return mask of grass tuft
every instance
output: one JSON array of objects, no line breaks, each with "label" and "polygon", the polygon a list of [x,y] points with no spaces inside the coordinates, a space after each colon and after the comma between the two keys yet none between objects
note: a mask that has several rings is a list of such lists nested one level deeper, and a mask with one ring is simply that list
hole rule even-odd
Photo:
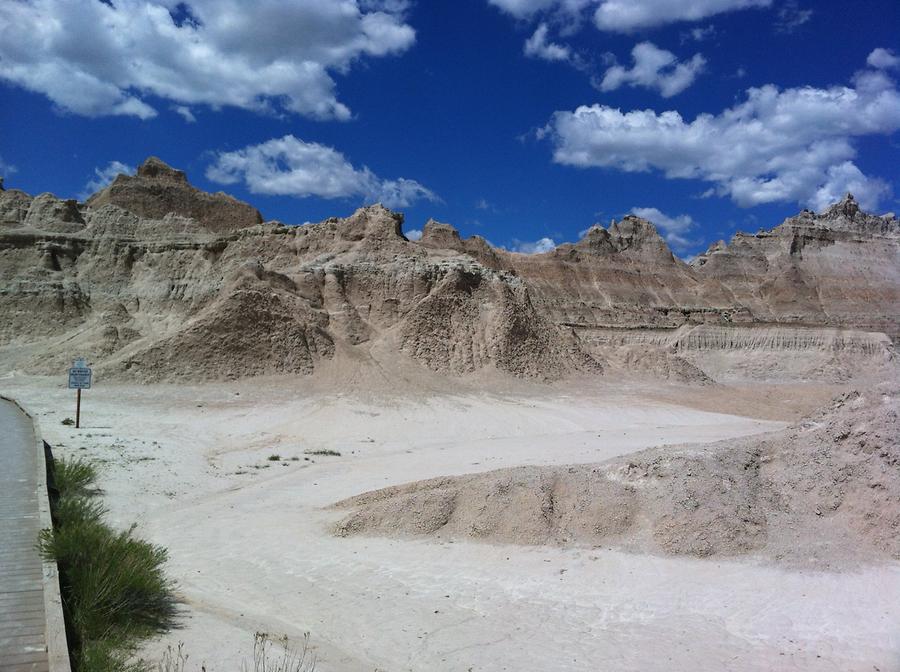
[{"label": "grass tuft", "polygon": [[66,460],[58,459],[54,461],[53,472],[54,483],[61,497],[88,495],[91,488],[96,482],[97,474],[96,468],[90,463],[81,459]]},{"label": "grass tuft", "polygon": [[84,496],[61,496],[52,511],[55,527],[61,530],[73,528],[83,524],[99,524],[107,511],[101,503]]},{"label": "grass tuft", "polygon": [[[266,633],[257,632],[254,637],[253,662],[252,672],[312,672],[316,666],[316,660],[309,650],[309,637],[308,633],[304,635],[302,647],[298,650],[292,648],[286,636],[275,638]],[[244,663],[242,672],[249,672],[248,666]]]},{"label": "grass tuft", "polygon": [[[309,633],[304,634],[300,649],[293,647],[287,636],[275,637],[261,631],[254,634],[253,657],[251,662],[244,660],[238,669],[242,672],[315,672],[317,661],[309,646]],[[186,672],[189,656],[185,654],[183,643],[179,643],[176,649],[169,645],[161,658],[156,665],[156,672]],[[206,672],[207,667],[201,664],[200,671]]]},{"label": "grass tuft", "polygon": [[41,531],[39,548],[43,558],[55,561],[59,568],[64,611],[71,635],[70,644],[74,672],[137,672],[141,666],[127,662],[140,640],[174,626],[176,607],[172,584],[162,570],[168,556],[165,549],[134,537],[134,527],[118,533],[103,521],[106,508],[92,498],[96,493],[88,488],[96,482],[96,469],[90,464],[80,460],[56,460],[54,467],[54,479],[61,496],[52,506],[54,529]]}]

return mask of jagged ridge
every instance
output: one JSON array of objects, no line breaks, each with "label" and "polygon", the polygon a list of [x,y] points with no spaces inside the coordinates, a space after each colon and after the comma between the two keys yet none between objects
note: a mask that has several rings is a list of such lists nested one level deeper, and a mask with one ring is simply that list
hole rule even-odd
[{"label": "jagged ridge", "polygon": [[[418,243],[402,236],[403,216],[374,205],[347,216],[297,228],[264,221],[257,210],[224,194],[206,194],[192,187],[184,174],[151,157],[133,177],[124,175],[83,204],[14,190],[0,191],[0,345],[12,365],[29,370],[57,370],[76,348],[116,375],[225,376],[308,372],[337,352],[388,353],[413,359],[436,371],[463,374],[490,368],[526,377],[556,377],[601,369],[603,361],[616,360],[617,366],[686,379],[705,378],[695,353],[712,350],[848,350],[872,357],[891,358],[891,340],[876,335],[862,336],[846,328],[898,335],[900,315],[900,226],[895,218],[866,215],[850,196],[821,215],[806,211],[768,232],[737,235],[730,245],[718,244],[689,265],[674,257],[651,223],[633,216],[588,231],[583,240],[540,255],[521,255],[493,248],[481,237],[462,239],[452,226],[429,220]],[[760,331],[760,325],[792,325],[792,331]]]}]

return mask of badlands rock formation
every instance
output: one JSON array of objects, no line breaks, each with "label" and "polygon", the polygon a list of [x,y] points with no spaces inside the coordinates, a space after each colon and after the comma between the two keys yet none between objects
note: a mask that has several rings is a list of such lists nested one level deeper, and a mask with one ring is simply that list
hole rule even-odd
[{"label": "badlands rock formation", "polygon": [[841,395],[831,405],[784,431],[758,437],[689,446],[655,448],[602,463],[556,467],[521,467],[478,474],[433,479],[363,494],[336,504],[336,508],[351,510],[335,529],[337,535],[372,534],[476,539],[503,543],[584,546],[612,545],[636,551],[706,557],[754,554],[770,560],[805,565],[830,566],[900,557],[900,388],[895,382]]},{"label": "badlands rock formation", "polygon": [[249,205],[223,193],[208,194],[193,187],[188,183],[184,172],[174,169],[155,157],[150,157],[139,167],[134,176],[119,174],[108,187],[88,198],[86,205],[96,210],[106,204],[119,206],[143,218],[152,219],[161,219],[171,212],[195,219],[203,227],[214,232],[226,232],[262,223],[262,215]]},{"label": "badlands rock formation", "polygon": [[220,377],[313,372],[324,360],[349,359],[386,366],[410,360],[435,371],[458,374],[494,369],[519,376],[550,378],[606,370],[700,381],[735,378],[843,379],[861,368],[892,365],[894,340],[900,335],[900,221],[862,213],[850,195],[820,216],[806,211],[773,229],[715,245],[690,266],[674,256],[649,222],[630,215],[606,228],[594,226],[581,241],[538,255],[521,255],[493,248],[479,236],[463,240],[452,226],[429,220],[418,243],[404,238],[402,216],[377,205],[359,209],[350,216],[299,227],[264,221],[257,210],[224,194],[208,194],[191,187],[184,174],[151,157],[131,176],[122,176],[83,203],[9,189],[0,193],[0,354],[5,369],[57,373],[77,353],[88,357],[106,375],[152,379]]}]

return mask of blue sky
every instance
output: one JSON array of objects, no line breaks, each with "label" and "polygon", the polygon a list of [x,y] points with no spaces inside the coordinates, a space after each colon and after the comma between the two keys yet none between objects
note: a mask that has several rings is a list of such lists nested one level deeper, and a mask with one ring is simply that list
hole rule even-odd
[{"label": "blue sky", "polygon": [[856,3],[803,0],[363,0],[197,0],[188,3],[86,0],[7,1],[0,3],[0,164],[7,187],[83,198],[118,170],[132,168],[151,154],[187,171],[192,182],[205,190],[225,190],[256,205],[266,218],[297,224],[349,213],[361,204],[381,200],[405,213],[407,230],[416,230],[431,216],[508,248],[534,252],[574,239],[590,226],[633,211],[655,222],[678,254],[688,256],[737,231],[771,227],[803,207],[817,209],[851,189],[865,207],[879,211],[897,210],[900,113],[899,3],[894,0],[862,0]]}]

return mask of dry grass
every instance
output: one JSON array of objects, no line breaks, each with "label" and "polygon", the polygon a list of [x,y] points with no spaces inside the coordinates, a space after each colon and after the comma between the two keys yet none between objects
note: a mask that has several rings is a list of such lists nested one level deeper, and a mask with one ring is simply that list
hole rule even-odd
[{"label": "dry grass", "polygon": [[[316,665],[316,659],[309,649],[309,634],[304,635],[300,648],[294,648],[286,636],[275,637],[267,633],[257,632],[254,636],[253,658],[251,662],[245,660],[241,663],[240,672],[314,672]],[[176,649],[170,646],[156,666],[157,672],[186,672],[188,668],[189,655],[184,652],[183,644],[179,643]],[[205,672],[209,669],[202,663],[200,669]]]}]

